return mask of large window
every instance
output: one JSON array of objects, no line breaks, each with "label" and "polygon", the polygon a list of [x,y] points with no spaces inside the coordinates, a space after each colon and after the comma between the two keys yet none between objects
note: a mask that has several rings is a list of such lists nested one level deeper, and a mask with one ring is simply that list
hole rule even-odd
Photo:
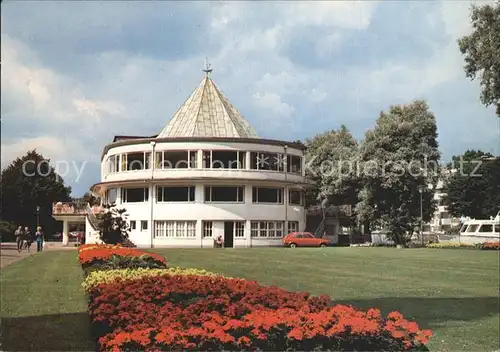
[{"label": "large window", "polygon": [[299,226],[299,222],[297,221],[289,221],[288,224],[288,233],[294,232],[298,232]]},{"label": "large window", "polygon": [[246,237],[245,236],[244,234],[245,222],[239,221],[234,223],[234,229],[235,237],[240,238]]},{"label": "large window", "polygon": [[195,202],[195,186],[181,187],[173,187],[157,186],[157,202]]},{"label": "large window", "polygon": [[150,169],[150,162],[151,152],[136,152],[134,153],[130,153],[122,154],[121,157],[122,167],[122,171],[141,170]]},{"label": "large window", "polygon": [[213,235],[213,222],[211,221],[204,221],[203,224],[203,237],[212,237]]},{"label": "large window", "polygon": [[251,221],[251,237],[262,238],[279,238],[283,237],[283,232],[284,222],[280,221]]},{"label": "large window", "polygon": [[493,224],[482,224],[479,230],[479,232],[488,233],[494,232],[493,231]]},{"label": "large window", "polygon": [[253,187],[252,192],[253,203],[264,203],[283,204],[283,188],[273,188],[257,187]]},{"label": "large window", "polygon": [[122,188],[121,194],[122,196],[122,202],[125,203],[143,202],[147,202],[149,198],[149,192],[148,188]]},{"label": "large window", "polygon": [[176,169],[197,168],[197,151],[169,150],[171,151],[160,151],[156,153],[156,161],[155,159],[156,168],[161,169]]},{"label": "large window", "polygon": [[112,173],[119,172],[120,170],[120,168],[119,155],[113,155],[107,158],[107,171],[108,173]]},{"label": "large window", "polygon": [[245,169],[245,152],[231,151],[219,151],[216,150],[212,151],[203,151],[203,168],[224,169]]},{"label": "large window", "polygon": [[271,153],[251,152],[250,157],[250,164],[251,162],[250,168],[256,170],[279,171],[284,171],[284,155],[277,153]]},{"label": "large window", "polygon": [[204,192],[205,196],[205,202],[237,202],[241,203],[244,202],[244,187],[239,187],[241,186],[236,187],[218,186],[205,186]]},{"label": "large window", "polygon": [[110,189],[106,191],[106,197],[105,195],[106,203],[108,204],[112,204],[116,203],[117,197],[117,189],[115,188],[110,188]]},{"label": "large window", "polygon": [[289,204],[294,205],[298,205],[302,206],[303,204],[303,192],[298,190],[289,190]]},{"label": "large window", "polygon": [[191,238],[196,237],[196,221],[155,221],[155,238]]},{"label": "large window", "polygon": [[302,158],[299,156],[291,155],[287,155],[287,172],[292,173],[301,174],[302,170]]},{"label": "large window", "polygon": [[477,224],[472,224],[467,228],[467,232],[469,233],[476,232],[477,228],[478,230],[479,225]]}]

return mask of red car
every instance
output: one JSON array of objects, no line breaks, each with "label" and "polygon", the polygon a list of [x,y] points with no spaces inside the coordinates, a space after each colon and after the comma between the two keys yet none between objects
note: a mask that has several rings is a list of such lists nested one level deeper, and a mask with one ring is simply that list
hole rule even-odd
[{"label": "red car", "polygon": [[329,245],[329,241],[325,239],[315,237],[312,233],[308,232],[292,232],[283,238],[282,241],[284,245],[293,248],[300,246],[301,247],[325,247]]}]

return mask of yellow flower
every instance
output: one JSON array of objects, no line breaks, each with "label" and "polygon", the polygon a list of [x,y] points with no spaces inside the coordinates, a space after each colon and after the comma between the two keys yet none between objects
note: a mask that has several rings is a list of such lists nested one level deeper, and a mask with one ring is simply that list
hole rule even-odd
[{"label": "yellow flower", "polygon": [[107,270],[93,271],[87,276],[82,284],[85,290],[89,290],[94,287],[100,284],[108,284],[119,281],[130,280],[134,280],[146,277],[169,275],[186,275],[209,276],[223,276],[223,275],[211,272],[203,269],[185,268],[171,267],[173,268],[159,269],[138,268],[134,269],[121,269]]}]

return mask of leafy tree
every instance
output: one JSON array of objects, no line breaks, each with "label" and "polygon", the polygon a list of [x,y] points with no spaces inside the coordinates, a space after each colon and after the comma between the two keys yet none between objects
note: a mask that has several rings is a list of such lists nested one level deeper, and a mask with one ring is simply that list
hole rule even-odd
[{"label": "leafy tree", "polygon": [[500,0],[494,4],[489,4],[481,6],[472,6],[471,12],[471,16],[473,31],[469,36],[465,36],[458,41],[459,47],[462,54],[465,55],[465,72],[467,77],[474,79],[479,75],[482,88],[481,96],[480,97],[482,104],[488,106],[492,104],[496,106],[496,113],[500,118]]},{"label": "leafy tree", "polygon": [[90,192],[86,192],[81,198],[74,198],[73,201],[80,201],[84,202],[89,203],[90,206],[93,206],[100,205],[100,198],[96,197]]},{"label": "leafy tree", "polygon": [[473,150],[468,150],[462,155],[453,157],[452,162],[449,167],[455,170],[448,179],[446,185],[446,191],[447,195],[445,201],[448,206],[448,211],[453,215],[459,217],[463,215],[481,219],[487,219],[491,216],[494,216],[500,209],[500,158],[495,158],[491,154]]},{"label": "leafy tree", "polygon": [[2,171],[1,177],[2,207],[2,220],[11,222],[15,224],[30,226],[33,230],[37,224],[36,207],[40,207],[39,219],[41,226],[43,226],[46,234],[50,235],[60,229],[62,225],[52,218],[52,203],[59,201],[65,202],[70,200],[71,187],[65,186],[62,179],[49,164],[50,160],[45,158],[34,149],[22,157],[16,159]]},{"label": "leafy tree", "polygon": [[117,209],[114,204],[105,204],[103,213],[97,215],[99,223],[98,226],[98,230],[100,235],[100,239],[107,244],[113,244],[124,243],[128,238],[128,233],[129,227],[126,220],[127,215],[125,209]]},{"label": "leafy tree", "polygon": [[1,220],[0,223],[0,241],[7,242],[13,242],[15,239],[14,233],[17,228],[17,227],[14,223],[6,221]]},{"label": "leafy tree", "polygon": [[420,195],[419,188],[422,188],[423,220],[429,221],[434,210],[433,191],[426,186],[430,184],[436,185],[439,172],[439,154],[438,149],[436,119],[424,101],[417,100],[409,104],[391,106],[388,112],[381,112],[374,129],[367,132],[360,151],[362,176],[364,180],[364,187],[360,195],[360,200],[356,207],[356,211],[360,221],[378,222],[389,231],[391,239],[398,244],[406,245],[420,220]]},{"label": "leafy tree", "polygon": [[317,135],[311,140],[306,140],[306,176],[309,180],[313,181],[315,186],[306,192],[306,205],[314,205],[322,203],[333,205],[341,205],[346,204],[355,205],[359,188],[359,180],[356,174],[356,170],[358,151],[358,143],[346,127],[343,124],[339,130],[333,130]]}]

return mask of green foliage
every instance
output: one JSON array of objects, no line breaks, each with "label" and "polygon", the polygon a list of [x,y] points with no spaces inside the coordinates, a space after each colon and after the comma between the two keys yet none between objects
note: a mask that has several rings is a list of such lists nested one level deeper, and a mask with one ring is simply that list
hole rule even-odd
[{"label": "green foliage", "polygon": [[52,203],[59,201],[70,201],[71,188],[64,185],[64,181],[62,179],[49,164],[50,160],[45,158],[34,150],[32,150],[22,157],[15,160],[2,171],[1,183],[2,203],[2,220],[11,222],[15,224],[30,226],[30,228],[35,229],[37,220],[36,213],[36,207],[40,205],[40,212],[39,214],[40,224],[44,227],[45,233],[49,235],[59,230],[62,225],[52,218]]},{"label": "green foliage", "polygon": [[100,198],[93,196],[91,192],[87,192],[80,198],[73,198],[73,201],[77,202],[79,201],[87,203],[89,203],[90,206],[95,206],[100,205]]},{"label": "green foliage", "polygon": [[482,89],[480,98],[482,103],[487,106],[492,105],[496,105],[496,113],[500,118],[500,1],[493,4],[489,4],[481,6],[472,6],[471,17],[473,32],[469,35],[458,40],[459,48],[461,52],[465,57],[465,72],[467,77],[474,79],[479,76]]},{"label": "green foliage", "polygon": [[104,208],[104,213],[97,215],[99,223],[98,226],[98,230],[100,235],[100,239],[107,244],[116,244],[125,242],[128,238],[128,233],[129,227],[127,223],[126,218],[125,209],[117,209],[114,204],[107,204],[103,206]]},{"label": "green foliage", "polygon": [[322,202],[334,205],[350,204],[355,205],[359,188],[359,180],[356,175],[356,168],[358,152],[358,144],[356,140],[344,125],[338,130],[332,130],[316,136],[311,140],[306,140],[306,160],[307,166],[306,173],[306,177],[310,180],[314,182],[315,186],[306,193],[306,206],[315,205]]},{"label": "green foliage", "polygon": [[141,268],[156,269],[162,269],[166,268],[166,264],[158,261],[150,256],[146,255],[137,257],[114,255],[108,260],[102,260],[96,261],[88,265],[83,265],[84,272],[85,278],[93,272],[105,270],[126,269],[137,269]]},{"label": "green foliage", "polygon": [[418,226],[420,218],[420,196],[419,187],[422,187],[423,221],[429,221],[435,208],[433,197],[433,191],[426,186],[430,184],[436,185],[439,172],[439,154],[438,149],[436,119],[424,101],[415,101],[410,104],[391,106],[388,112],[381,112],[374,129],[367,132],[361,147],[360,155],[362,162],[361,167],[364,180],[364,188],[360,195],[360,200],[356,207],[359,221],[372,221],[377,220],[389,233],[389,237],[397,244],[407,245],[414,230]]},{"label": "green foliage", "polygon": [[17,228],[16,224],[6,221],[2,220],[1,222],[0,220],[0,241],[7,242],[13,242],[15,239],[14,233]]},{"label": "green foliage", "polygon": [[491,216],[495,216],[500,209],[500,158],[494,158],[491,154],[480,151],[469,150],[460,156],[454,156],[452,165],[457,171],[451,175],[446,184],[447,195],[445,201],[448,206],[448,211],[453,215],[457,217],[464,216],[487,219]]}]

